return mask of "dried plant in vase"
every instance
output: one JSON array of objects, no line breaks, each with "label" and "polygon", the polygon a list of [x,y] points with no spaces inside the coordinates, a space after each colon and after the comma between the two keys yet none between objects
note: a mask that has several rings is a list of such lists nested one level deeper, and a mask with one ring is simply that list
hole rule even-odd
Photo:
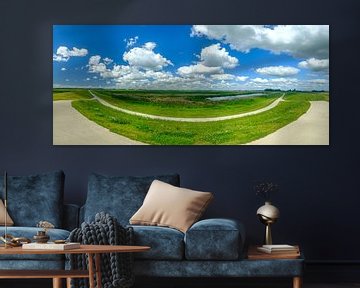
[{"label": "dried plant in vase", "polygon": [[279,190],[279,185],[268,181],[264,181],[260,182],[257,182],[254,186],[254,188],[256,195],[264,199],[266,203],[267,202],[270,202],[271,198],[271,195]]},{"label": "dried plant in vase", "polygon": [[38,222],[37,227],[44,229],[39,231],[38,231],[36,235],[33,236],[33,239],[38,243],[47,243],[50,238],[48,234],[47,236],[47,231],[50,229],[52,229],[56,227],[51,223],[47,221],[39,221],[39,224]]}]

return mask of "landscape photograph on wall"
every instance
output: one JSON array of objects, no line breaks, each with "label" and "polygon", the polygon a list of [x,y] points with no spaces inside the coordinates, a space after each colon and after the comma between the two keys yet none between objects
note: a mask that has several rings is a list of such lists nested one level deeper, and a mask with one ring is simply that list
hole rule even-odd
[{"label": "landscape photograph on wall", "polygon": [[53,145],[329,145],[329,25],[53,25]]}]

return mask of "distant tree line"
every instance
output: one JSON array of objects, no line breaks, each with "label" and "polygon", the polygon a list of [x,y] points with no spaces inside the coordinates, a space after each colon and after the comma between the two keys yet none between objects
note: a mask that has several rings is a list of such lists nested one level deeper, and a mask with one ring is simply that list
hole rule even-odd
[{"label": "distant tree line", "polygon": [[275,89],[267,88],[263,90],[266,92],[279,92],[283,91],[288,92],[327,92],[324,90],[317,90],[305,91],[294,89],[285,90],[279,89]]}]

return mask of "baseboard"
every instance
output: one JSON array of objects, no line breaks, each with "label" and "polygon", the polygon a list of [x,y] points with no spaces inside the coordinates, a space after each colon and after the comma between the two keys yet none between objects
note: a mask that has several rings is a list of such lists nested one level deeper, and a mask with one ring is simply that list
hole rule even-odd
[{"label": "baseboard", "polygon": [[331,261],[306,261],[305,264],[304,278],[306,282],[325,282],[323,281],[332,282],[360,282],[360,277],[359,273],[360,269],[360,261],[344,261],[335,260]]}]

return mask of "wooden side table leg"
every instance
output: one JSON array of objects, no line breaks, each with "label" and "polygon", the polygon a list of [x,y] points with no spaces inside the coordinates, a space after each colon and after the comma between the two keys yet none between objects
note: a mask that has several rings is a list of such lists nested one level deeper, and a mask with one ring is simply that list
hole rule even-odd
[{"label": "wooden side table leg", "polygon": [[53,278],[53,288],[62,288],[62,279],[60,278]]},{"label": "wooden side table leg", "polygon": [[96,276],[97,284],[97,288],[102,288],[102,284],[101,271],[101,256],[98,252],[95,256],[95,262]]},{"label": "wooden side table leg", "polygon": [[89,279],[89,288],[95,288],[94,277],[94,263],[93,258],[94,254],[90,253],[88,253],[88,263]]},{"label": "wooden side table leg", "polygon": [[302,284],[302,278],[298,276],[294,277],[293,278],[293,288],[301,288]]},{"label": "wooden side table leg", "polygon": [[67,288],[71,288],[71,278],[66,278],[66,286]]}]

